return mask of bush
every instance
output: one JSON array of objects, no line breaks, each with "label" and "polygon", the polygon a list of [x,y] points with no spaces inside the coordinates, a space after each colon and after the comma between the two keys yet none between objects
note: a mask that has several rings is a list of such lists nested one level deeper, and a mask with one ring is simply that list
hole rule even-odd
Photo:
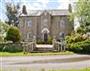
[{"label": "bush", "polygon": [[49,36],[48,38],[48,42],[46,43],[51,44],[52,44],[52,37]]},{"label": "bush", "polygon": [[20,40],[20,33],[18,28],[16,27],[10,27],[6,35],[6,40],[7,40],[15,42],[19,42]]},{"label": "bush", "polygon": [[85,33],[85,29],[81,27],[78,27],[77,29],[77,33],[81,34],[84,33]]},{"label": "bush", "polygon": [[4,40],[2,36],[0,36],[0,42],[3,42]]},{"label": "bush", "polygon": [[43,41],[39,39],[39,40],[36,41],[37,44],[45,44],[44,41]]},{"label": "bush", "polygon": [[67,49],[71,51],[73,51],[77,53],[90,53],[90,39],[83,37],[83,35],[81,34],[74,34],[70,36],[67,36],[65,39],[67,43]]},{"label": "bush", "polygon": [[5,43],[0,43],[0,51],[3,52],[1,51],[6,52],[19,52],[23,51],[23,47],[22,47],[21,43],[7,43],[3,42]]},{"label": "bush", "polygon": [[80,53],[90,53],[90,40],[85,40],[85,41],[74,43],[70,43],[66,46],[68,46],[68,50]]},{"label": "bush", "polygon": [[84,38],[83,37],[81,34],[74,34],[70,36],[66,36],[65,39],[67,43],[73,43],[83,41],[86,39]]},{"label": "bush", "polygon": [[4,42],[5,35],[9,28],[9,25],[5,23],[0,20],[0,42]]},{"label": "bush", "polygon": [[52,39],[49,35],[47,42],[44,41],[39,39],[38,41],[37,39],[37,44],[52,44]]}]

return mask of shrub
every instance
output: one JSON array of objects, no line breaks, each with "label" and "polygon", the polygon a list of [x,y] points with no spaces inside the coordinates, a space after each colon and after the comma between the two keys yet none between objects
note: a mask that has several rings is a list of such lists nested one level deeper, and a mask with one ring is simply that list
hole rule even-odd
[{"label": "shrub", "polygon": [[69,50],[80,53],[90,53],[90,40],[85,40],[85,41],[74,43],[69,43],[68,46],[68,50]]},{"label": "shrub", "polygon": [[4,42],[5,35],[8,29],[9,29],[9,25],[8,25],[0,20],[0,42]]},{"label": "shrub", "polygon": [[4,41],[2,36],[0,36],[0,42],[3,42]]},{"label": "shrub", "polygon": [[7,52],[19,52],[23,51],[23,48],[21,43],[7,43],[3,42],[5,43],[0,43],[0,51]]},{"label": "shrub", "polygon": [[6,40],[12,41],[15,42],[19,42],[20,40],[20,33],[18,28],[16,27],[12,27],[14,26],[10,27],[6,35]]},{"label": "shrub", "polygon": [[48,38],[48,42],[46,43],[51,44],[52,44],[52,37],[49,36]]},{"label": "shrub", "polygon": [[81,27],[78,27],[77,29],[77,33],[81,34],[84,33],[85,33],[85,29]]},{"label": "shrub", "polygon": [[79,42],[85,40],[85,38],[82,38],[84,37],[80,34],[74,34],[70,36],[66,36],[65,39],[67,43],[72,43]]},{"label": "shrub", "polygon": [[37,40],[37,44],[52,44],[52,37],[49,36],[47,42],[46,42],[42,40],[41,39]]},{"label": "shrub", "polygon": [[37,44],[44,44],[44,41],[43,41],[39,39],[39,40],[36,41]]},{"label": "shrub", "polygon": [[67,49],[71,51],[73,51],[77,53],[90,53],[90,39],[88,39],[82,36],[84,35],[80,34],[74,34],[70,36],[67,36],[65,39],[67,43]]}]

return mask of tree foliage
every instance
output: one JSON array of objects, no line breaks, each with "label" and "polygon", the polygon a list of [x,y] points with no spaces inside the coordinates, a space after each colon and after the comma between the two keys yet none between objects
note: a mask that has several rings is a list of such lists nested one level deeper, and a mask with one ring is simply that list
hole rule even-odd
[{"label": "tree foliage", "polygon": [[8,24],[14,24],[16,27],[19,23],[19,22],[18,18],[20,13],[19,12],[19,8],[20,10],[19,4],[15,5],[11,3],[6,3],[6,12],[7,10],[6,14],[8,18]]},{"label": "tree foliage", "polygon": [[1,21],[0,22],[0,42],[4,41],[4,39],[5,35],[9,28],[9,27],[10,26],[5,23]]},{"label": "tree foliage", "polygon": [[80,24],[80,27],[84,28],[82,29],[86,31],[83,33],[85,33],[90,31],[90,0],[78,0],[78,3],[77,1],[75,11],[75,15],[78,19]]},{"label": "tree foliage", "polygon": [[12,41],[15,42],[19,42],[20,40],[20,32],[18,28],[13,26],[11,26],[8,31],[6,35],[6,40]]}]

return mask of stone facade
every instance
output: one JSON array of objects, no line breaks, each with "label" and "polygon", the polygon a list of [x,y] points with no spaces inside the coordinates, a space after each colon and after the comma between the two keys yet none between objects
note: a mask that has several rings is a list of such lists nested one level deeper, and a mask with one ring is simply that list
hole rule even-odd
[{"label": "stone facade", "polygon": [[33,37],[34,36],[37,38],[35,39],[39,39],[44,40],[44,39],[49,37],[49,36],[53,38],[54,36],[57,40],[59,38],[59,34],[62,32],[66,33],[65,34],[65,35],[70,34],[73,30],[73,24],[70,23],[68,18],[69,14],[69,11],[67,10],[32,10],[34,11],[30,11],[30,13],[26,14],[28,15],[22,14],[19,19],[20,21],[19,28],[21,32],[22,40],[26,41],[26,40],[30,41]]}]

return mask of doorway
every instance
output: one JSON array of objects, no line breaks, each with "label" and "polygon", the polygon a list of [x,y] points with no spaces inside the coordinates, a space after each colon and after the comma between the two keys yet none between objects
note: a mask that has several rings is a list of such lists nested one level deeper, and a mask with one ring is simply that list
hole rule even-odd
[{"label": "doorway", "polygon": [[44,42],[46,42],[47,44],[48,38],[48,34],[46,33],[44,33]]},{"label": "doorway", "polygon": [[42,33],[42,38],[45,43],[47,43],[49,34],[49,32],[48,28],[43,28]]}]

